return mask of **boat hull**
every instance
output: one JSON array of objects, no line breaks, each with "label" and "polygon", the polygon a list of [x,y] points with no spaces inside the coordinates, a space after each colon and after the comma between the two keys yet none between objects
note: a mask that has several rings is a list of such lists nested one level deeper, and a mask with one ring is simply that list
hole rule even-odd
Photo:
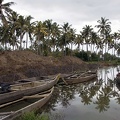
[{"label": "boat hull", "polygon": [[[0,104],[1,104],[15,100],[22,98],[23,96],[35,94],[39,92],[45,91],[53,87],[57,82],[59,78],[58,79],[58,75],[54,80],[46,81],[43,83],[45,84],[41,84],[41,85],[26,89],[13,91],[11,92],[6,93],[2,94],[0,94]],[[28,82],[26,83],[20,83],[23,84],[28,84]]]},{"label": "boat hull", "polygon": [[54,87],[53,87],[48,95],[41,99],[23,108],[13,112],[10,114],[0,119],[3,120],[12,120],[17,117],[27,112],[34,111],[39,109],[44,105],[46,104],[44,103],[47,103],[51,97],[54,90]]},{"label": "boat hull", "polygon": [[83,77],[82,76],[77,78],[71,78],[73,77],[67,78],[65,80],[68,85],[69,84],[75,84],[83,82],[85,82],[95,79],[93,78],[97,78],[97,75],[95,74],[91,74]]}]

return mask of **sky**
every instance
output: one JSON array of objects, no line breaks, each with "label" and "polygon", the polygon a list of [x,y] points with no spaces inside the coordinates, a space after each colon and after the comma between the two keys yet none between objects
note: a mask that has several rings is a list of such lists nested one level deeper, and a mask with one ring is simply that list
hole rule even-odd
[{"label": "sky", "polygon": [[80,32],[85,25],[91,25],[96,31],[95,25],[98,25],[97,21],[101,19],[101,17],[104,17],[110,21],[111,23],[112,32],[118,32],[119,29],[120,31],[120,0],[4,0],[4,3],[11,2],[15,2],[15,5],[12,5],[11,8],[18,13],[25,16],[31,15],[34,19],[34,21],[39,20],[37,21],[42,21],[46,20],[51,19],[54,21],[52,22],[56,22],[61,25],[62,25],[67,22],[71,25],[72,25],[72,28],[76,29],[77,32]]}]

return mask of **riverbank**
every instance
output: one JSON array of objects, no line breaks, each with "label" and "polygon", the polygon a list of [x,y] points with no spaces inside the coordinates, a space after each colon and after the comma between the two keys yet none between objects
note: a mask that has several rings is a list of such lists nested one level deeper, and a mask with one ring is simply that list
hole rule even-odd
[{"label": "riverbank", "polygon": [[52,75],[60,73],[71,73],[77,71],[81,71],[94,69],[98,68],[99,64],[95,63],[94,64],[88,63],[87,63],[76,57],[71,56],[59,57],[54,57],[50,56],[46,57],[40,56],[30,51],[16,51],[10,52],[12,51],[8,51],[4,52],[1,52],[0,55],[0,81],[3,82],[11,81],[16,81],[16,80],[25,78],[41,76],[46,75]]}]

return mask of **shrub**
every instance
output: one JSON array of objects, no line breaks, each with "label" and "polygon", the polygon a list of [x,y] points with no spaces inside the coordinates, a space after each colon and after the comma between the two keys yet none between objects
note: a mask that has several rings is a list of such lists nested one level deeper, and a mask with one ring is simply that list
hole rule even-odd
[{"label": "shrub", "polygon": [[24,114],[21,116],[22,117],[15,119],[18,120],[49,120],[49,119],[48,115],[44,114],[39,115],[38,113],[37,115],[33,112],[28,112]]}]

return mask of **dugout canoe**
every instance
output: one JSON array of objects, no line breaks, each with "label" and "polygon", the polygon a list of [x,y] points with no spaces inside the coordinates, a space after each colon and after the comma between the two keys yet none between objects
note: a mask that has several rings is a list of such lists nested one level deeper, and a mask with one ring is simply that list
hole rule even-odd
[{"label": "dugout canoe", "polygon": [[34,81],[22,83],[11,85],[10,86],[10,92],[4,93],[5,94],[0,94],[0,105],[4,103],[5,103],[15,100],[22,98],[24,96],[35,94],[39,92],[45,91],[51,88],[58,82],[60,75],[58,74],[54,79],[45,81],[46,80],[42,81]]},{"label": "dugout canoe", "polygon": [[78,75],[80,74],[75,74],[71,76],[67,77],[61,78],[64,82],[66,84],[75,84],[83,82],[86,82],[94,79],[97,78],[97,73],[90,73],[92,74],[88,73],[81,73],[83,74]]},{"label": "dugout canoe", "polygon": [[[39,109],[48,102],[51,97],[54,90],[54,87],[51,88],[51,89],[46,92],[42,93],[40,93],[30,96],[25,96],[22,98],[8,103],[0,105],[0,120],[12,120],[17,117],[27,112],[34,111],[38,110]],[[19,107],[20,104],[20,108]],[[19,109],[17,109],[18,107]]]}]

